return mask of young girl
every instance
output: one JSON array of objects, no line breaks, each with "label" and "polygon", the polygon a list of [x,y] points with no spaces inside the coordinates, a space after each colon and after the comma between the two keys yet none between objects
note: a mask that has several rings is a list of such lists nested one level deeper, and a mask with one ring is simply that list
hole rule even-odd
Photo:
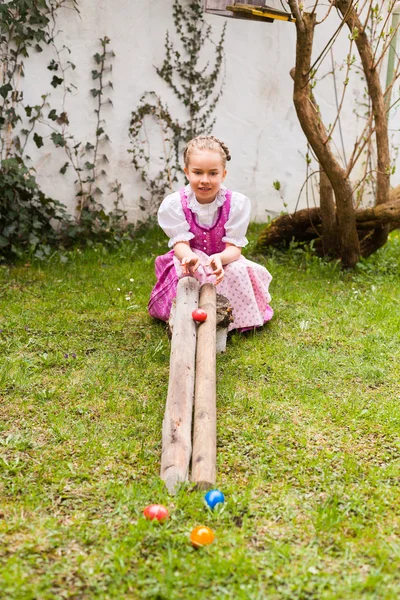
[{"label": "young girl", "polygon": [[249,242],[245,237],[250,218],[250,202],[244,195],[228,190],[222,183],[226,176],[226,161],[231,159],[229,151],[225,144],[213,136],[198,136],[188,143],[184,152],[184,170],[189,183],[186,187],[166,197],[159,208],[158,215],[159,224],[169,238],[170,252],[156,258],[155,265],[157,283],[152,291],[148,307],[151,316],[165,321],[169,318],[172,302],[176,295],[178,279],[188,274],[198,279],[201,284],[212,281],[217,285],[217,292],[227,297],[231,303],[234,320],[229,329],[249,329],[261,326],[273,316],[273,309],[269,306],[270,296],[268,289],[272,277],[265,268],[243,257],[240,250]]}]

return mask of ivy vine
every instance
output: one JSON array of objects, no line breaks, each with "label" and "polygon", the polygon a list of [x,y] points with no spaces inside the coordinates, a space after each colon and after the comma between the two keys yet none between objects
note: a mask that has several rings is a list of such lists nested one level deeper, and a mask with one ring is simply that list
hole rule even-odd
[{"label": "ivy vine", "polygon": [[[173,18],[177,37],[181,43],[178,50],[167,31],[165,41],[165,57],[161,67],[156,67],[156,72],[172,91],[185,108],[186,118],[180,119],[173,116],[168,107],[154,91],[145,92],[142,96],[138,107],[131,115],[130,132],[132,161],[149,193],[149,199],[141,198],[140,208],[149,214],[153,214],[167,191],[173,189],[173,185],[182,171],[181,162],[181,152],[184,144],[196,135],[211,133],[215,123],[214,112],[223,90],[223,80],[221,76],[224,60],[225,23],[219,41],[215,43],[212,37],[212,28],[204,20],[201,0],[194,0],[183,6],[178,0],[173,1]],[[147,130],[149,119],[158,125],[161,138],[161,155],[155,161],[154,138],[152,147]],[[208,62],[202,67],[201,58],[204,48],[210,44],[215,46],[215,56],[213,65]],[[152,162],[161,161],[161,168],[155,173],[151,170]]]},{"label": "ivy vine", "polygon": [[[59,48],[57,44],[57,15],[61,8],[68,8],[79,12],[77,0],[12,0],[6,4],[0,4],[0,252],[0,259],[9,260],[28,251],[39,259],[49,257],[51,246],[70,243],[76,240],[89,242],[93,239],[113,242],[121,240],[126,224],[126,214],[120,207],[123,197],[119,181],[110,185],[110,193],[115,195],[114,210],[107,214],[99,200],[104,192],[98,181],[107,179],[106,164],[108,160],[106,149],[108,138],[102,113],[103,107],[112,101],[107,96],[107,88],[113,89],[108,76],[111,72],[111,58],[115,55],[108,47],[110,40],[106,37],[100,40],[101,50],[95,54],[92,75],[94,86],[90,91],[95,103],[95,132],[92,141],[83,144],[70,133],[66,99],[75,86],[67,81],[67,71],[76,69],[70,58],[71,50],[65,45]],[[64,175],[68,168],[73,168],[77,177],[77,206],[75,218],[70,217],[61,203],[48,197],[39,189],[28,151],[30,140],[40,149],[45,145],[47,139],[65,151],[68,159],[59,172]],[[33,51],[40,52],[46,47],[52,47],[54,55],[47,67],[52,74],[51,85],[54,89],[61,86],[63,90],[61,109],[51,108],[49,92],[41,95],[40,102],[32,106],[26,104],[19,84],[25,73],[25,63]],[[50,128],[50,134],[46,135],[46,128]]]},{"label": "ivy vine", "polygon": [[[105,193],[100,180],[107,182],[108,175],[106,170],[109,159],[107,153],[107,146],[110,140],[106,130],[106,123],[103,117],[103,110],[106,105],[112,105],[112,99],[106,94],[114,88],[111,80],[112,60],[115,55],[113,51],[109,49],[110,39],[106,36],[100,40],[101,50],[93,55],[94,67],[91,72],[93,83],[90,93],[94,101],[95,127],[93,139],[85,142],[77,140],[69,130],[69,121],[65,105],[65,100],[69,91],[64,76],[63,79],[64,90],[62,107],[60,113],[54,110],[50,111],[48,117],[53,121],[51,139],[56,146],[64,149],[68,159],[59,171],[64,176],[68,169],[72,168],[76,174],[77,198],[75,221],[73,225],[69,227],[69,236],[81,239],[95,237],[104,241],[117,241],[121,239],[122,231],[126,226],[126,213],[120,208],[123,198],[119,181],[114,182],[110,187],[110,193],[115,195],[114,209],[107,214],[100,200]],[[64,75],[66,68],[59,56],[57,63],[60,72]]]},{"label": "ivy vine", "polygon": [[28,143],[31,138],[39,149],[43,144],[43,138],[35,131],[37,123],[42,119],[47,102],[48,94],[43,94],[39,102],[33,106],[25,105],[20,83],[25,74],[25,61],[29,58],[32,51],[40,52],[51,43],[52,32],[57,12],[64,6],[78,10],[76,0],[13,0],[0,4],[0,260],[11,260],[21,256],[28,251],[39,260],[50,256],[52,246],[61,242],[60,234],[54,227],[55,222],[60,225],[68,220],[64,207],[57,201],[46,196],[40,189],[36,181],[33,167],[29,168],[30,158],[27,152]]},{"label": "ivy vine", "polygon": [[[23,158],[29,137],[33,134],[37,122],[42,116],[48,94],[43,94],[41,103],[33,107],[25,105],[23,93],[19,88],[19,84],[25,73],[25,60],[29,58],[31,51],[42,52],[44,46],[51,44],[57,12],[64,7],[68,7],[78,11],[77,0],[12,0],[4,4],[0,4],[0,64],[2,77],[0,81],[0,159],[3,160],[13,156],[19,156]],[[35,136],[35,142],[37,146],[41,146],[40,136]],[[55,88],[58,84],[56,75],[51,83]],[[24,119],[28,118],[28,127],[23,127]],[[17,135],[17,129],[21,126],[21,130]]]}]

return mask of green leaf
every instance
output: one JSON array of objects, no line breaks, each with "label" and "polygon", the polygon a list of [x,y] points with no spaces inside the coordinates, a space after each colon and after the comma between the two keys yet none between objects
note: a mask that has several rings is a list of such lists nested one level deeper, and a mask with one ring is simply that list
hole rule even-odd
[{"label": "green leaf", "polygon": [[57,71],[59,68],[59,64],[53,59],[52,59],[47,68],[51,71]]},{"label": "green leaf", "polygon": [[13,88],[12,87],[9,83],[6,84],[0,87],[0,94],[5,100],[9,92],[11,92]]},{"label": "green leaf", "polygon": [[63,135],[59,133],[54,132],[51,134],[51,138],[53,142],[56,146],[65,147],[66,145],[66,141],[63,136]]},{"label": "green leaf", "polygon": [[59,86],[65,80],[62,78],[60,78],[54,75],[52,81],[51,80],[51,85],[55,88]]},{"label": "green leaf", "polygon": [[53,109],[49,112],[48,117],[48,118],[52,120],[52,121],[56,121],[58,117],[57,113],[55,109]]},{"label": "green leaf", "polygon": [[67,169],[69,166],[69,162],[66,162],[60,170],[60,173],[64,175],[66,173]]},{"label": "green leaf", "polygon": [[279,191],[281,189],[281,185],[279,181],[277,180],[273,182],[273,186],[275,190]]},{"label": "green leaf", "polygon": [[69,121],[67,113],[65,111],[61,113],[58,118],[57,121],[60,125],[64,124],[69,125]]},{"label": "green leaf", "polygon": [[42,136],[40,136],[36,133],[34,133],[33,138],[33,139],[35,143],[38,148],[41,148],[44,144]]}]

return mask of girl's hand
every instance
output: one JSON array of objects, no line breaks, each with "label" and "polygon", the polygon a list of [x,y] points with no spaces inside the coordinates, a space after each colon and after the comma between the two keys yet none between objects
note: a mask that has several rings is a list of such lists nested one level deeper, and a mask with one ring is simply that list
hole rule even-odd
[{"label": "girl's hand", "polygon": [[196,272],[200,265],[200,261],[196,254],[191,255],[193,256],[182,258],[181,263],[181,264],[183,275],[192,275]]},{"label": "girl's hand", "polygon": [[217,286],[223,279],[224,277],[224,272],[221,259],[219,255],[217,254],[211,256],[206,266],[211,266],[213,270],[213,275],[217,276],[216,277],[216,281],[215,282]]}]

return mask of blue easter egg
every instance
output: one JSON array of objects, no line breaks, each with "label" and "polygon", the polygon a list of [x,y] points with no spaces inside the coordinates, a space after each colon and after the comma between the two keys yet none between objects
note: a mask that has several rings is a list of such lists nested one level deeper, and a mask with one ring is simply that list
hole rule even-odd
[{"label": "blue easter egg", "polygon": [[207,492],[205,496],[205,500],[208,506],[213,510],[215,506],[220,503],[224,503],[225,499],[224,494],[218,490],[216,488],[215,490],[211,490]]}]

